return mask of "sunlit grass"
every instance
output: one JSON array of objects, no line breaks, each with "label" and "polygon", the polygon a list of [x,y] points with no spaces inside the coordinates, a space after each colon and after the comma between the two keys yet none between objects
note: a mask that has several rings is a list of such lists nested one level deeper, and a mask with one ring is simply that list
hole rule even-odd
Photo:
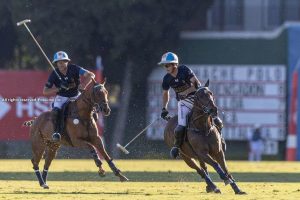
[{"label": "sunlit grass", "polygon": [[[145,200],[152,199],[160,200],[175,199],[181,199],[190,200],[190,199],[213,200],[220,199],[224,200],[239,199],[247,199],[251,200],[258,199],[299,199],[300,195],[300,162],[262,162],[258,163],[240,162],[233,161],[227,163],[230,169],[236,176],[240,188],[248,193],[246,196],[236,196],[230,187],[223,184],[215,173],[211,173],[216,184],[222,191],[221,195],[205,193],[205,185],[203,181],[193,170],[189,168],[182,161],[140,160],[116,160],[115,162],[120,168],[132,181],[124,183],[120,183],[116,177],[111,173],[107,165],[104,166],[109,173],[104,179],[97,176],[97,168],[92,160],[54,160],[53,164],[50,169],[48,183],[51,189],[47,190],[40,188],[35,178],[30,161],[31,160],[0,160],[0,199],[40,199],[44,200],[53,199],[89,199],[130,200],[141,199]],[[210,167],[209,171],[214,172]]]}]

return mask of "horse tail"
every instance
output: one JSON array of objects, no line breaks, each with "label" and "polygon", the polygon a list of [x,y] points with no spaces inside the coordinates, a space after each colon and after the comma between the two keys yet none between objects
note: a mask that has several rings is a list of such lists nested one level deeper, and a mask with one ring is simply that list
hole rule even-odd
[{"label": "horse tail", "polygon": [[31,120],[30,120],[23,122],[23,126],[30,127],[33,125],[34,119],[33,119]]}]

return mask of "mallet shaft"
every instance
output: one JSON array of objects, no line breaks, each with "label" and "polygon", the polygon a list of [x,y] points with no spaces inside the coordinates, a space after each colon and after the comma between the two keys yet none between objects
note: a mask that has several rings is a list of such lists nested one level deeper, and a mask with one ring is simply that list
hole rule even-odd
[{"label": "mallet shaft", "polygon": [[45,53],[35,38],[26,24],[27,23],[32,21],[30,19],[26,19],[17,23],[17,26],[19,26],[23,24],[29,33],[36,44],[41,51],[44,56],[52,68],[59,79],[62,80],[60,76],[56,71],[54,66],[52,65],[51,61],[50,61]]},{"label": "mallet shaft", "polygon": [[123,147],[125,148],[129,145],[138,137],[146,130],[149,128],[147,127],[149,127],[154,123],[160,119],[161,118],[158,118],[152,122],[147,126],[138,134],[130,141]]}]

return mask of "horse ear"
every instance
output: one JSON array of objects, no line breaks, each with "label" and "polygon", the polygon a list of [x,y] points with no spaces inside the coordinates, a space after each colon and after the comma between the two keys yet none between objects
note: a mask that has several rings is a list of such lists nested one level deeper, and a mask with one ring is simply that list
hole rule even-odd
[{"label": "horse ear", "polygon": [[208,79],[205,84],[205,87],[208,87],[209,85],[209,79]]}]

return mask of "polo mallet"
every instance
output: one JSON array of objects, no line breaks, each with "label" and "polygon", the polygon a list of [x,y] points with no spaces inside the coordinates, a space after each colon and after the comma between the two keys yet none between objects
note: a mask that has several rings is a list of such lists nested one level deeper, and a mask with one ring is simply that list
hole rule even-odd
[{"label": "polo mallet", "polygon": [[48,58],[47,56],[37,41],[31,32],[26,23],[30,23],[31,21],[30,19],[27,19],[23,20],[17,23],[17,27],[18,26],[24,25],[27,30],[31,36],[33,40],[34,40],[36,44],[39,48],[46,59],[52,68],[59,79],[62,80],[60,76],[56,71],[55,68],[51,62]]},{"label": "polo mallet", "polygon": [[137,138],[149,128],[149,127],[160,119],[160,117],[156,119],[148,125],[140,132],[129,142],[124,146],[120,145],[122,144],[117,143],[116,145],[120,150],[126,154],[127,154],[131,153],[125,148],[127,147]]}]

